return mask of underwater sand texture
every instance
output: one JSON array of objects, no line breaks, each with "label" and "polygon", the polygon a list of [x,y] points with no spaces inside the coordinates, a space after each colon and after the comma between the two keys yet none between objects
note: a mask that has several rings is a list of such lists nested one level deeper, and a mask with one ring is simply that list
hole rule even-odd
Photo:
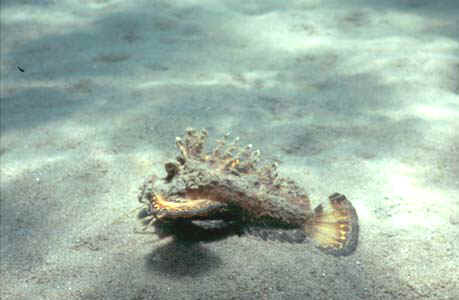
[{"label": "underwater sand texture", "polygon": [[[5,0],[1,2],[0,197],[0,299],[432,299],[459,299],[457,272],[459,252],[459,3],[453,0],[437,1],[412,0],[394,1],[276,1],[272,0],[236,1]],[[309,244],[292,244],[234,236],[210,242],[195,242],[167,239],[135,232],[140,225],[136,217],[138,187],[148,174],[163,172],[164,161],[176,156],[174,141],[186,127],[205,128],[213,140],[228,132],[262,151],[262,156],[279,163],[279,174],[293,179],[309,193],[313,207],[326,200],[332,190],[341,192],[354,204],[360,223],[359,246],[351,256],[330,257]]]}]

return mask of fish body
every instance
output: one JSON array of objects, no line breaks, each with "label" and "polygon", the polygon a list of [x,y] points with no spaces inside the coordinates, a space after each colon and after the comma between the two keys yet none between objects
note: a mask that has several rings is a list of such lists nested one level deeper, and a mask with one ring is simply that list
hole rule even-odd
[{"label": "fish body", "polygon": [[161,178],[155,175],[148,178],[141,189],[138,200],[146,205],[145,217],[149,217],[150,223],[155,224],[167,222],[222,220],[241,224],[245,232],[267,239],[284,240],[290,242],[302,242],[307,239],[312,239],[321,250],[332,255],[348,255],[357,248],[359,228],[357,213],[349,200],[343,195],[334,192],[329,198],[329,206],[327,210],[322,204],[313,209],[306,192],[291,179],[279,177],[277,170],[277,164],[260,160],[260,150],[253,151],[251,145],[240,147],[237,139],[229,143],[227,134],[222,140],[218,140],[216,148],[208,153],[203,149],[208,136],[206,130],[196,130],[189,128],[183,138],[176,138],[176,145],[180,153],[176,160],[165,164],[166,177]]}]

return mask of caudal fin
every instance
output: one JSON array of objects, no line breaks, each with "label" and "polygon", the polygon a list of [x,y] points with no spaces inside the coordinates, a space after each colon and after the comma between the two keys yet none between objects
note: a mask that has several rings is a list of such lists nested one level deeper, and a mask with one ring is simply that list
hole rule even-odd
[{"label": "caudal fin", "polygon": [[314,211],[314,216],[305,226],[305,231],[317,244],[320,249],[329,254],[337,256],[349,255],[356,249],[358,242],[359,230],[358,217],[354,208],[344,195],[335,193],[329,196],[330,208],[325,210],[322,205],[317,206]]}]

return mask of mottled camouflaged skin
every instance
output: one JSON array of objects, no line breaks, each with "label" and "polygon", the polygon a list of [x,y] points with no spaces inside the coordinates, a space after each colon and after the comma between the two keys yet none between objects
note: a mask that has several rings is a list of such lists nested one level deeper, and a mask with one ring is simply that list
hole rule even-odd
[{"label": "mottled camouflaged skin", "polygon": [[[236,220],[242,224],[247,224],[245,232],[260,236],[266,239],[275,239],[301,243],[306,235],[314,235],[318,228],[317,224],[321,223],[318,217],[324,215],[322,205],[312,211],[307,193],[293,181],[278,176],[276,163],[260,163],[260,151],[252,151],[252,146],[241,147],[237,145],[238,138],[228,144],[228,134],[221,140],[217,141],[217,146],[213,151],[206,153],[203,148],[207,137],[207,131],[188,129],[183,139],[177,137],[176,144],[180,154],[176,160],[165,164],[166,175],[163,179],[156,176],[149,177],[140,190],[139,200],[147,206],[145,217],[150,218],[150,223],[167,222],[174,220]],[[358,236],[358,221],[354,209],[344,196],[335,194],[330,197],[331,205],[338,210],[331,217],[341,219],[336,226],[338,232],[330,245],[321,245],[322,249],[332,249],[331,254],[347,254],[355,249]],[[326,217],[330,219],[330,214]]]}]

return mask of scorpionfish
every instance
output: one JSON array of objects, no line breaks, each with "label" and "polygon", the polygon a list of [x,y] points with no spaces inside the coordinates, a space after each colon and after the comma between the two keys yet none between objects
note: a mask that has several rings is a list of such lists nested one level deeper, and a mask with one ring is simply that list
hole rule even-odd
[{"label": "scorpionfish", "polygon": [[238,145],[238,138],[231,142],[228,141],[228,134],[216,142],[216,148],[206,152],[204,147],[208,136],[207,131],[188,128],[183,138],[176,137],[176,143],[179,153],[176,159],[165,163],[165,176],[149,176],[141,187],[138,199],[146,206],[139,217],[143,219],[145,226],[167,224],[171,226],[192,226],[192,223],[221,221],[225,224],[238,224],[241,232],[267,239],[297,243],[312,240],[319,249],[334,256],[348,255],[354,252],[358,244],[359,228],[358,216],[352,204],[344,195],[337,193],[330,194],[328,206],[321,204],[312,209],[310,200],[305,190],[292,180],[279,176],[277,163],[260,159],[260,150],[252,150],[252,144],[242,147]]}]

